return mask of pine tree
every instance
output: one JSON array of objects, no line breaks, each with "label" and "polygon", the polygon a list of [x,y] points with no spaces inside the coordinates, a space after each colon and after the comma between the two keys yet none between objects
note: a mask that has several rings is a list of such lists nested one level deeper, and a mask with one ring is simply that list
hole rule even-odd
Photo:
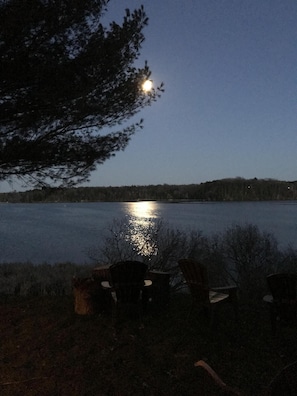
[{"label": "pine tree", "polygon": [[142,119],[125,127],[120,125],[157,99],[163,90],[162,85],[146,93],[142,88],[143,82],[151,77],[151,72],[146,62],[142,68],[135,68],[135,62],[140,54],[141,45],[144,39],[143,28],[147,25],[148,19],[142,6],[133,12],[127,10],[121,25],[112,21],[106,28],[101,21],[107,11],[108,0],[0,0],[0,50],[1,62],[0,103],[0,180],[10,180],[14,177],[21,178],[25,183],[39,187],[46,184],[65,186],[69,186],[86,181],[96,166],[126,147],[131,137],[137,129],[142,127]]}]

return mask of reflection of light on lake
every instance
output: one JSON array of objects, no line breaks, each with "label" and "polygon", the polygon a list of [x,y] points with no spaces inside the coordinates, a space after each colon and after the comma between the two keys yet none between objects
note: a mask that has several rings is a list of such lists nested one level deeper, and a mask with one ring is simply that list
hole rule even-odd
[{"label": "reflection of light on lake", "polygon": [[132,216],[140,219],[140,218],[144,219],[157,217],[156,214],[156,208],[157,204],[155,202],[147,201],[139,201],[141,202],[136,202],[130,203],[127,209],[128,213]]},{"label": "reflection of light on lake", "polygon": [[143,201],[137,202],[130,203],[128,207],[129,219],[129,232],[127,235],[127,240],[135,246],[135,251],[139,254],[145,256],[149,256],[153,255],[157,253],[157,249],[155,237],[156,229],[156,224],[154,219],[157,218],[156,211],[156,203],[148,201]]}]

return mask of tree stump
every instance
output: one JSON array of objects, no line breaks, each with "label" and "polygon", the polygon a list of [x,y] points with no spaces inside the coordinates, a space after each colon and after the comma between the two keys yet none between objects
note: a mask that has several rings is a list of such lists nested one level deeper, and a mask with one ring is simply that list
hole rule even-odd
[{"label": "tree stump", "polygon": [[100,283],[92,278],[82,278],[84,279],[73,278],[72,284],[73,288],[74,298],[74,309],[76,314],[83,315],[91,315],[99,312],[103,310],[104,302],[103,291]]}]

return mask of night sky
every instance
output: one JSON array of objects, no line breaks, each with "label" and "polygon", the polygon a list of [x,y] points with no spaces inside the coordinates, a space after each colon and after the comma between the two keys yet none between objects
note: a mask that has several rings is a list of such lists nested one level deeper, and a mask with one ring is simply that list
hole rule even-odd
[{"label": "night sky", "polygon": [[297,78],[297,0],[148,0],[136,1],[111,0],[109,8],[109,17],[121,18],[125,8],[133,9],[143,3],[150,22],[145,31],[146,40],[143,45],[141,61],[147,59],[153,73],[152,78],[157,86],[162,80],[165,85],[165,92],[157,102],[142,111],[139,116],[144,118],[144,129],[134,136],[126,150],[99,167],[92,177],[90,185],[107,186],[161,184],[189,184],[231,177],[258,178],[273,178],[281,180],[297,180],[297,174]]},{"label": "night sky", "polygon": [[164,81],[166,91],[159,100],[150,107],[142,110],[135,119],[144,118],[144,129],[136,134],[125,151],[119,153],[93,172],[89,186],[109,186],[163,184],[190,184],[231,177],[258,178],[272,178],[282,180],[297,180],[297,105],[296,101],[297,53],[297,0],[110,0],[107,17],[120,22],[125,13],[125,8],[133,9],[143,4],[149,19],[149,25],[143,30],[146,38],[141,51],[140,65],[147,59],[155,86]]}]

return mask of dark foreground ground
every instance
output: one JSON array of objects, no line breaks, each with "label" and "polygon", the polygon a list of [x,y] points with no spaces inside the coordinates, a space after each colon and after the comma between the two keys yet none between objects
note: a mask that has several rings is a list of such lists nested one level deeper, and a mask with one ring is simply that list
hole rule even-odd
[{"label": "dark foreground ground", "polygon": [[271,336],[267,310],[260,304],[253,306],[241,305],[240,324],[235,323],[232,310],[227,306],[220,311],[215,331],[211,332],[207,323],[203,318],[193,316],[188,322],[187,317],[189,305],[188,295],[177,295],[172,298],[169,306],[155,311],[151,310],[144,319],[144,328],[140,329],[138,319],[124,319],[115,332],[109,315],[79,316],[74,313],[72,296],[58,297],[10,298],[0,303],[1,320],[0,325],[0,395],[46,395],[50,396],[141,395],[203,395],[203,384],[207,379],[199,368],[194,368],[194,362],[204,358],[223,378],[227,383],[241,390],[247,395],[259,395],[277,372],[288,363],[297,359],[297,331],[286,329],[278,341]]}]

